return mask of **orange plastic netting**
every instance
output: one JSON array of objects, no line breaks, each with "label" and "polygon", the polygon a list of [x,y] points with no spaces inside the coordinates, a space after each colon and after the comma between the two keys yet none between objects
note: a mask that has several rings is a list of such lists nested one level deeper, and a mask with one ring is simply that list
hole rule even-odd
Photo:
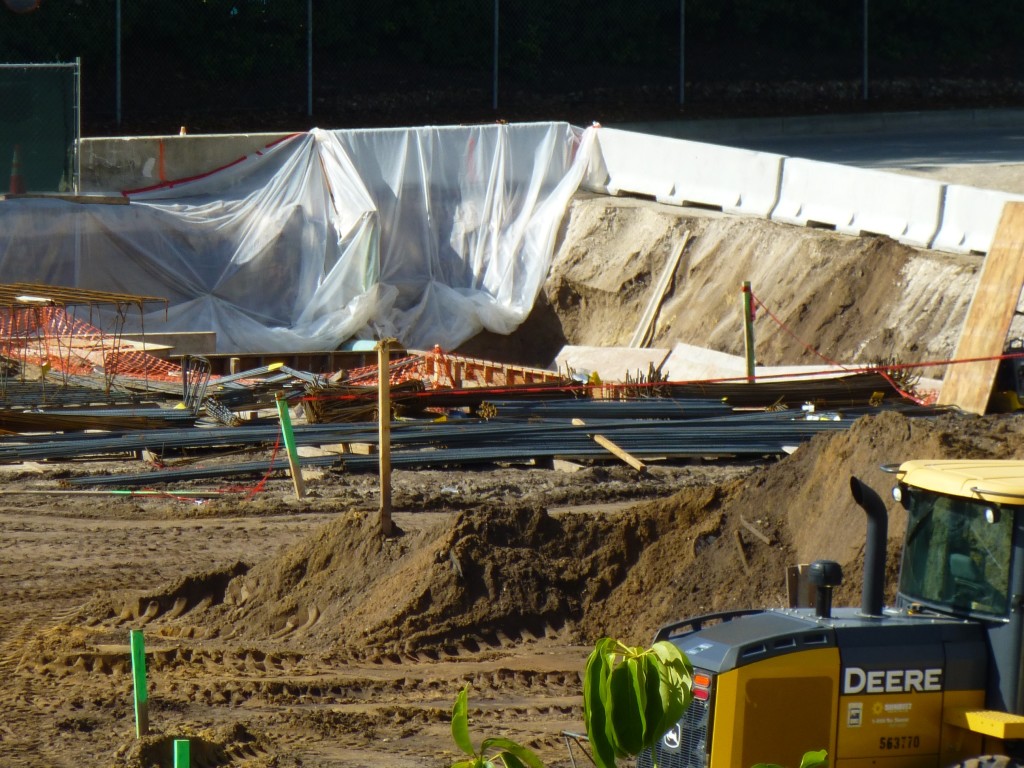
[{"label": "orange plastic netting", "polygon": [[64,375],[99,375],[170,381],[181,381],[181,367],[143,351],[138,344],[121,338],[116,334],[107,334],[89,323],[70,315],[63,307],[56,306],[0,307],[0,355],[28,366],[34,365]]}]

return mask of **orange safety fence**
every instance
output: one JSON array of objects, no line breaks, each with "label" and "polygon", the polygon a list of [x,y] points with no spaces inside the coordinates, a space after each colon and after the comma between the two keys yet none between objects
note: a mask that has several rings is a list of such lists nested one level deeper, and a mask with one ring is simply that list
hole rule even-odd
[{"label": "orange safety fence", "polygon": [[[564,383],[565,377],[554,371],[507,364],[443,352],[440,347],[435,346],[433,350],[389,361],[389,380],[393,386],[411,380],[420,381],[428,389],[460,389],[466,387],[496,387],[543,383]],[[378,376],[376,364],[348,371],[347,382],[372,386],[376,384]]]},{"label": "orange safety fence", "polygon": [[136,348],[135,343],[122,339],[117,334],[106,334],[91,324],[69,315],[63,307],[55,306],[0,307],[0,355],[24,364],[33,365],[64,375],[90,375],[99,373],[108,378],[114,376],[179,382],[182,374],[179,366]]}]

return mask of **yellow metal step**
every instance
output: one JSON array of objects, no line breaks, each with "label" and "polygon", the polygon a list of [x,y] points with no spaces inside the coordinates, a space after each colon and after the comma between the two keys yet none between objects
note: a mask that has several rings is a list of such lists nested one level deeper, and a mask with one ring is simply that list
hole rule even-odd
[{"label": "yellow metal step", "polygon": [[995,710],[983,710],[964,708],[956,708],[945,711],[944,718],[946,723],[974,732],[1003,740],[1024,738],[1024,716],[1017,715]]}]

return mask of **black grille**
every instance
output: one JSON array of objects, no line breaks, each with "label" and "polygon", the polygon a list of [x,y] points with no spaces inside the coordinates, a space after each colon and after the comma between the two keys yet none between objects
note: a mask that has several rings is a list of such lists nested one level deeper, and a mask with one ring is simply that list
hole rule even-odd
[{"label": "black grille", "polygon": [[[700,670],[712,678],[711,693],[706,701],[694,699],[675,728],[659,741],[655,747],[655,753],[658,768],[706,768],[709,762],[711,731],[711,717],[714,695],[714,677],[708,672]],[[653,768],[652,754],[650,750],[646,750],[637,759],[637,768]]]}]

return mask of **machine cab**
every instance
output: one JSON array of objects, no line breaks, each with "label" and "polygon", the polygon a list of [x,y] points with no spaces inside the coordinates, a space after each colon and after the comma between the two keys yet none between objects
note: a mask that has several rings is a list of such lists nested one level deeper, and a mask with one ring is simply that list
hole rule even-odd
[{"label": "machine cab", "polygon": [[896,603],[896,608],[910,613],[933,612],[980,621],[989,635],[992,664],[987,706],[1021,714],[1024,709],[1021,682],[1021,601],[1024,594],[1024,556],[1020,555],[1024,539],[1019,531],[1024,522],[1024,461],[919,460],[903,463],[897,471],[898,482],[892,494],[904,508],[908,516]]}]

